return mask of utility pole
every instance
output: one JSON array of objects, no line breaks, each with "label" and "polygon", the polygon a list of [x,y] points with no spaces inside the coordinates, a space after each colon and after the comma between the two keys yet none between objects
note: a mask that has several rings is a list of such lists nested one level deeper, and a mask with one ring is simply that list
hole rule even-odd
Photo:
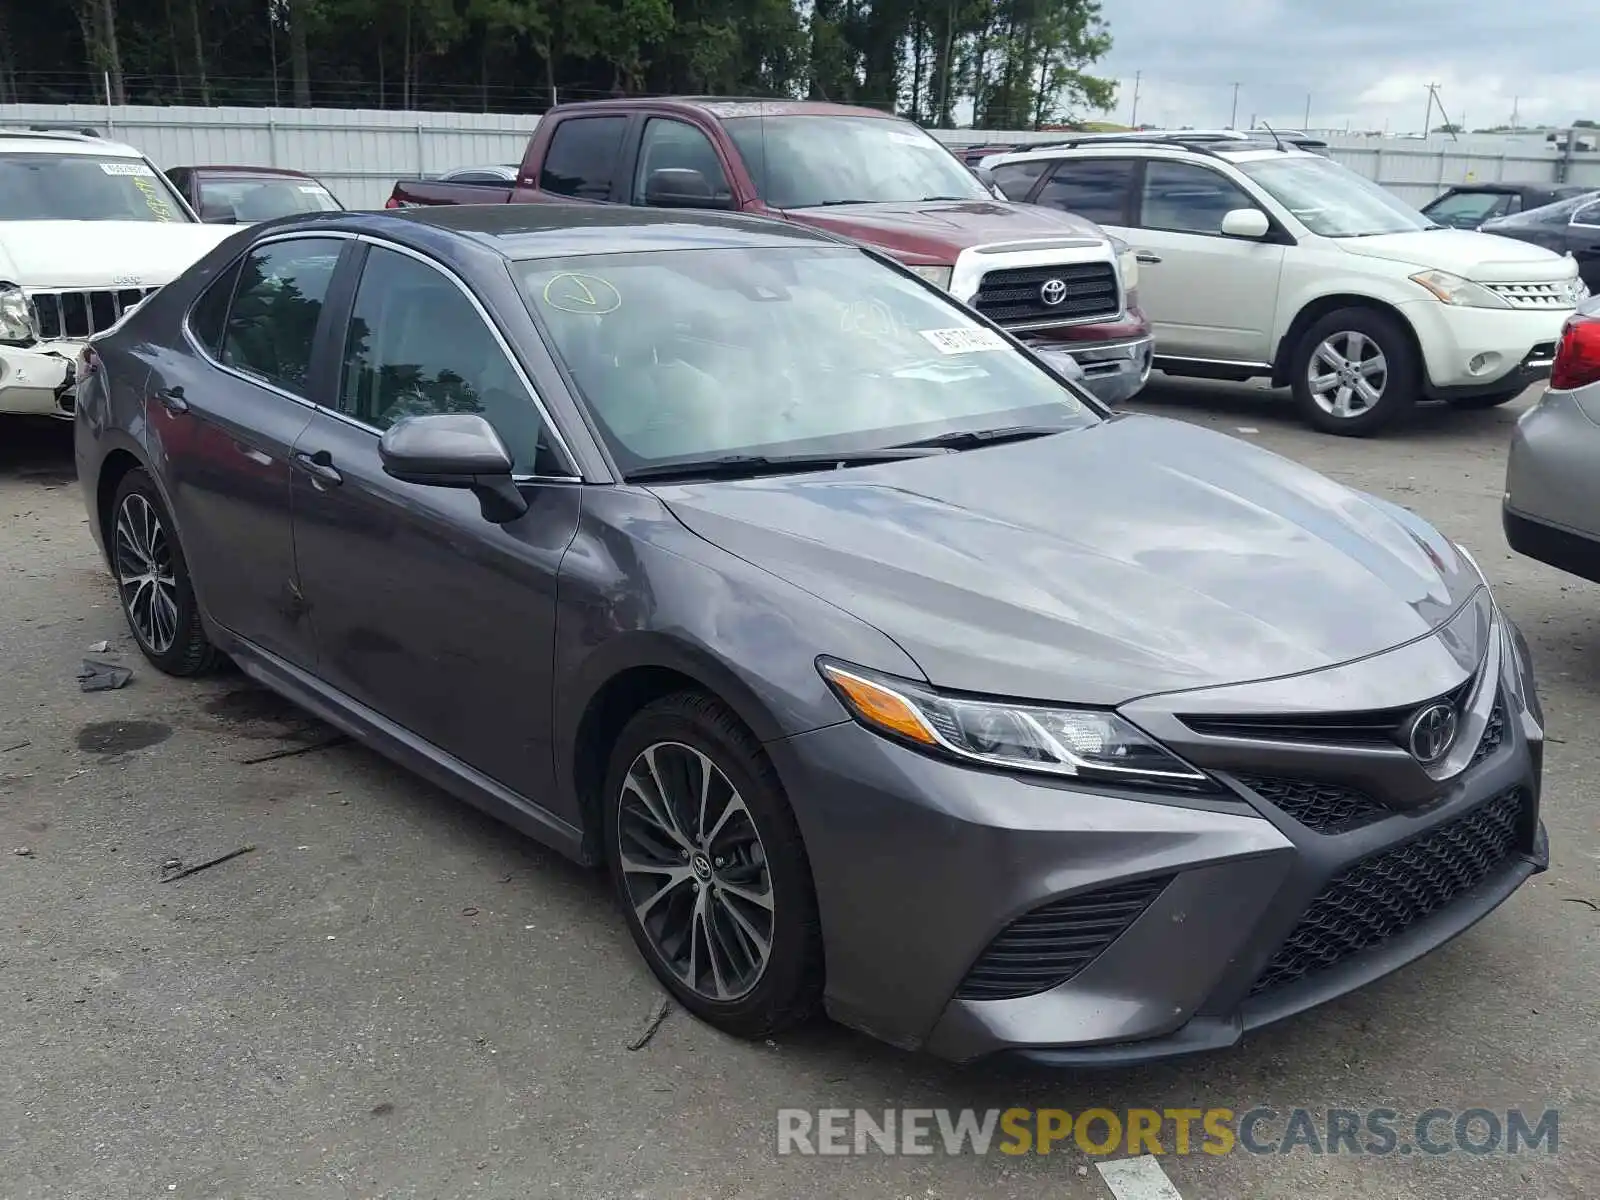
[{"label": "utility pole", "polygon": [[1310,124],[1311,100],[1311,94],[1308,93],[1306,98],[1305,111],[1302,127],[1302,131],[1309,132]]},{"label": "utility pole", "polygon": [[1136,71],[1135,82],[1129,126],[1134,129],[1138,129],[1137,116],[1138,107],[1140,96],[1140,86],[1142,71]]},{"label": "utility pole", "polygon": [[1435,99],[1437,83],[1428,83],[1427,88],[1427,104],[1422,131],[1423,136],[1427,137],[1430,131],[1431,115]]},{"label": "utility pole", "polygon": [[1236,128],[1239,91],[1241,84],[1238,82],[1232,82],[1233,96],[1232,108],[1228,128]]},{"label": "utility pole", "polygon": [[1514,97],[1513,107],[1510,120],[1510,127],[1512,132],[1516,131],[1518,127],[1519,109],[1520,96]]}]

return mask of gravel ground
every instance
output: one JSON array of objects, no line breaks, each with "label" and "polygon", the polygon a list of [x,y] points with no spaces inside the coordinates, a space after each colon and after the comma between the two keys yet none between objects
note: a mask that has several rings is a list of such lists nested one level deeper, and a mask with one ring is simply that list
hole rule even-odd
[{"label": "gravel ground", "polygon": [[[250,763],[249,758],[315,743],[328,731],[230,673],[198,684],[166,679],[144,665],[126,631],[83,519],[66,426],[7,423],[0,438],[0,653],[9,685],[0,689],[0,1197],[217,1200],[572,1196],[768,1200],[826,1196],[1107,1200],[1113,1193],[1084,1155],[778,1158],[773,1147],[779,1107],[1224,1107],[1560,1110],[1559,1153],[1364,1157],[1308,1154],[1165,1157],[1164,1171],[1187,1200],[1396,1198],[1577,1200],[1600,1195],[1596,1107],[1600,1084],[1600,838],[1592,804],[1600,769],[1583,733],[1600,725],[1600,590],[1509,554],[1497,519],[1506,442],[1520,404],[1478,415],[1424,410],[1410,429],[1376,442],[1325,438],[1297,426],[1277,397],[1258,389],[1159,382],[1136,406],[1235,432],[1421,512],[1475,552],[1535,648],[1550,725],[1545,800],[1554,864],[1478,928],[1394,977],[1216,1056],[1133,1071],[1065,1074],[944,1066],[819,1023],[777,1044],[738,1044],[676,1011],[641,1051],[626,1049],[659,997],[597,878],[523,840],[355,745]],[[80,661],[99,640],[137,676],[126,689],[84,695],[74,680]],[[189,878],[163,882],[164,862],[197,863],[248,845],[253,851]]]}]

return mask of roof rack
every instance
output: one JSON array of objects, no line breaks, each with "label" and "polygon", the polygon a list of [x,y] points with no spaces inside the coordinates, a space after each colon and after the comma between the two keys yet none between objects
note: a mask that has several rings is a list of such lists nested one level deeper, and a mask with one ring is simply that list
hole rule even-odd
[{"label": "roof rack", "polygon": [[34,124],[24,128],[0,126],[0,136],[19,137],[54,138],[58,139],[63,137],[81,139],[104,140],[97,130],[90,127],[52,126]]},{"label": "roof rack", "polygon": [[1225,147],[1243,148],[1259,139],[1223,137],[1215,135],[1201,135],[1192,139],[1181,136],[1146,135],[1130,136],[1111,134],[1091,134],[1065,140],[1030,144],[1017,150],[1018,153],[1049,149],[1074,149],[1082,147],[1117,146],[1180,148],[1221,158],[1219,150],[1215,148],[1219,143]]}]

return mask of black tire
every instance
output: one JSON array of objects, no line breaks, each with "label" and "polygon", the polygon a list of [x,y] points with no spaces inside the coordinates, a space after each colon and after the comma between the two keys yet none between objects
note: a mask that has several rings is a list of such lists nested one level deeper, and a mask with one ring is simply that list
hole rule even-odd
[{"label": "black tire", "polygon": [[1476,411],[1485,410],[1503,405],[1519,397],[1525,389],[1520,387],[1513,390],[1493,393],[1450,398],[1446,401],[1451,407],[1463,411]]},{"label": "black tire", "polygon": [[[1363,437],[1374,435],[1408,415],[1418,398],[1421,366],[1412,339],[1399,318],[1375,309],[1357,307],[1337,310],[1320,318],[1304,331],[1294,349],[1290,365],[1290,379],[1294,400],[1305,420],[1320,431],[1343,436]],[[1361,349],[1375,347],[1384,364],[1379,388],[1377,376],[1362,376],[1379,392],[1376,402],[1362,400],[1362,409],[1344,417],[1324,407],[1311,384],[1312,360],[1326,341],[1349,350],[1351,334],[1364,341]],[[1341,373],[1319,358],[1320,376]],[[1376,363],[1370,354],[1362,353],[1363,361]]]},{"label": "black tire", "polygon": [[[113,578],[117,586],[119,605],[142,652],[153,665],[166,674],[180,677],[201,675],[213,669],[221,657],[204,632],[187,565],[171,517],[150,475],[142,468],[132,469],[122,478],[114,496],[104,532]],[[123,583],[135,562],[133,543],[146,533],[139,523],[147,512],[159,531],[156,557],[171,580],[171,607],[158,627],[150,627],[151,612],[140,600],[150,601],[156,588],[141,590]],[[130,540],[123,530],[125,520],[129,530],[139,529]]]},{"label": "black tire", "polygon": [[[652,972],[687,1011],[723,1031],[742,1038],[765,1038],[802,1022],[816,1010],[823,984],[822,940],[809,862],[797,823],[773,767],[745,726],[719,702],[699,692],[680,692],[651,703],[628,722],[611,750],[603,802],[605,843],[612,883],[631,934]],[[687,904],[692,912],[701,902],[701,883],[693,873],[673,883],[666,873],[625,872],[623,834],[626,826],[628,858],[636,863],[658,847],[666,849],[663,859],[684,853],[663,840],[647,847],[637,835],[662,826],[640,823],[639,792],[623,793],[631,771],[653,747],[663,777],[694,761],[685,750],[706,756],[741,800],[757,838],[771,905],[767,960],[742,993],[723,1000],[685,982],[696,969],[699,947],[681,975],[662,945],[674,940],[662,930]],[[701,927],[710,937],[714,925],[737,936],[730,923],[734,903],[722,890],[744,864],[717,857],[717,866],[729,862],[728,875],[706,873],[704,909],[721,915]],[[686,819],[690,843],[704,847],[706,860],[726,842],[702,843]],[[740,904],[737,911],[760,924],[764,911]],[[758,890],[745,874],[738,881],[750,891]],[[653,927],[648,929],[637,908],[644,907]],[[724,793],[714,788],[707,809]],[[694,776],[686,775],[689,792],[695,794]],[[630,873],[644,895],[631,890]],[[731,822],[742,825],[743,818],[734,813]],[[648,881],[664,880],[657,891]]]}]

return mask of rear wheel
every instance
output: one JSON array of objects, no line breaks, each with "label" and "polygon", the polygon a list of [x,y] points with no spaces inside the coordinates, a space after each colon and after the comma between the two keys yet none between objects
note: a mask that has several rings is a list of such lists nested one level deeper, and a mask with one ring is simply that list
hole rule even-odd
[{"label": "rear wheel", "polygon": [[1524,389],[1520,387],[1512,390],[1486,394],[1474,395],[1453,398],[1446,401],[1450,406],[1463,411],[1472,411],[1483,410],[1504,405],[1521,395]]},{"label": "rear wheel", "polygon": [[684,691],[650,704],[626,725],[612,752],[606,785],[606,840],[612,880],[633,938],[657,978],[692,1014],[738,1037],[762,1038],[800,1022],[814,1009],[823,984],[821,938],[809,865],[797,824],[771,764],[744,726],[723,706],[706,695]]},{"label": "rear wheel", "polygon": [[1373,309],[1349,308],[1326,314],[1304,332],[1295,350],[1290,374],[1294,398],[1306,421],[1322,431],[1345,436],[1372,436],[1408,413],[1416,402],[1420,371],[1419,357],[1398,318]]},{"label": "rear wheel", "polygon": [[220,657],[204,633],[187,566],[171,517],[151,477],[143,468],[135,468],[123,477],[114,496],[107,535],[112,569],[124,615],[144,656],[162,672],[177,676],[198,675],[212,668]]}]

